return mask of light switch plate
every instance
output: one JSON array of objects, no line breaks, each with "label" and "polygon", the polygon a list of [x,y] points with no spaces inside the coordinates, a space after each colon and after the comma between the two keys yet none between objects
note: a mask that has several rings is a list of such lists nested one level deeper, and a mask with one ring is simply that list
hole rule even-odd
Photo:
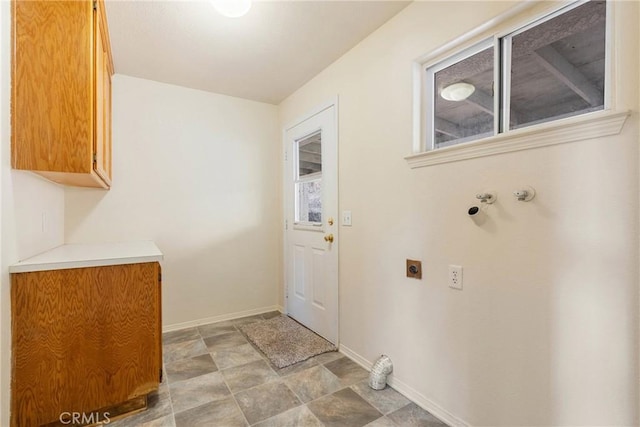
[{"label": "light switch plate", "polygon": [[342,225],[345,226],[351,226],[352,224],[352,215],[351,211],[348,211],[346,210],[342,212]]}]

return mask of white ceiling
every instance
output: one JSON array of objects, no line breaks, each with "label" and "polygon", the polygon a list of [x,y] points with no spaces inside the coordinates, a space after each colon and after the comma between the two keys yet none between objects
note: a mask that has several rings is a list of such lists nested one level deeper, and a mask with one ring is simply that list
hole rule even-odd
[{"label": "white ceiling", "polygon": [[218,14],[207,0],[197,1],[129,1],[107,0],[107,12],[115,72],[137,77],[249,99],[277,104],[333,62],[410,3],[406,1],[256,1],[247,16],[239,18],[226,18]]}]

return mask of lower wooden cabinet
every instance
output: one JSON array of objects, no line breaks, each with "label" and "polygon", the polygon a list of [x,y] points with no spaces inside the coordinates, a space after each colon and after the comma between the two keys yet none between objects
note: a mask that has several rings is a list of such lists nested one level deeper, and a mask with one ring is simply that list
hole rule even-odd
[{"label": "lower wooden cabinet", "polygon": [[162,370],[160,265],[156,262],[145,263],[42,271],[12,274],[12,383],[11,426],[37,426],[68,421],[69,414],[83,413],[94,421],[108,411],[113,411],[106,417],[113,417],[117,407],[146,405],[146,395],[158,388]]}]

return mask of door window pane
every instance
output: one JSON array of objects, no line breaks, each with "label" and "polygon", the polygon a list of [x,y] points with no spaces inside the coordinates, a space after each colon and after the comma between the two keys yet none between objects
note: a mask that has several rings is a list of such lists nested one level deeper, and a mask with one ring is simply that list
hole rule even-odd
[{"label": "door window pane", "polygon": [[296,184],[297,190],[297,212],[296,222],[322,223],[322,196],[321,179],[317,179],[315,180],[303,182]]},{"label": "door window pane", "polygon": [[604,103],[606,3],[602,1],[590,1],[557,16],[537,24],[511,37],[510,111],[509,128],[514,129],[529,125],[603,109]]},{"label": "door window pane", "polygon": [[298,169],[299,177],[321,172],[322,170],[321,147],[321,133],[319,132],[309,136],[298,142]]},{"label": "door window pane", "polygon": [[494,100],[493,96],[494,78],[494,49],[492,45],[479,52],[463,58],[449,66],[434,73],[434,115],[433,119],[434,149],[494,135]]},{"label": "door window pane", "polygon": [[307,223],[317,224],[322,222],[322,137],[321,130],[297,141],[295,150],[297,154],[296,159],[297,164],[296,169],[297,176],[295,182],[295,197],[296,203],[295,222],[304,224]]}]

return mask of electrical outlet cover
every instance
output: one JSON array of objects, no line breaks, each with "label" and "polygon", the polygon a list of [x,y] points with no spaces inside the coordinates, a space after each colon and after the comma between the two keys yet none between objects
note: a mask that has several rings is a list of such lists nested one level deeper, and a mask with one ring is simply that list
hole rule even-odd
[{"label": "electrical outlet cover", "polygon": [[462,290],[463,288],[463,270],[462,266],[456,265],[449,265],[448,284],[450,288]]}]

